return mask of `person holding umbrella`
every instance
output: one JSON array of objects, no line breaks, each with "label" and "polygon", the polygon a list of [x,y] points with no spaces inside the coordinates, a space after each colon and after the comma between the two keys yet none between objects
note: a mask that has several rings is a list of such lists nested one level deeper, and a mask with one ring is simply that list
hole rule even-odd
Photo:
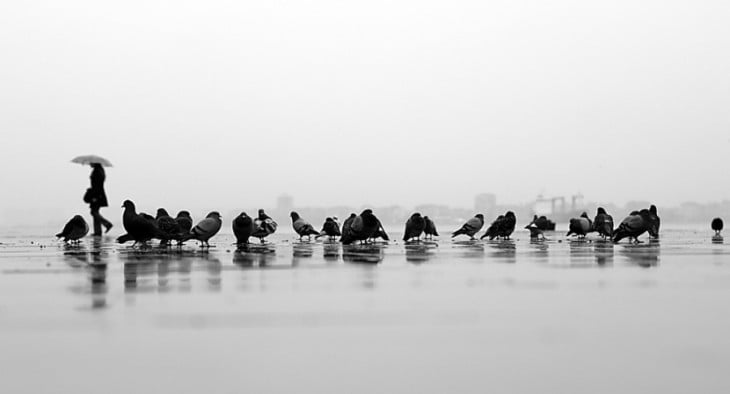
[{"label": "person holding umbrella", "polygon": [[90,205],[90,211],[93,218],[93,236],[102,236],[101,226],[105,226],[105,232],[108,232],[114,226],[100,214],[100,208],[108,206],[108,202],[104,187],[104,183],[106,178],[104,166],[111,166],[111,162],[98,156],[88,155],[86,156],[80,156],[72,160],[72,162],[83,164],[88,164],[93,168],[90,177],[90,185],[85,194],[83,200]]}]

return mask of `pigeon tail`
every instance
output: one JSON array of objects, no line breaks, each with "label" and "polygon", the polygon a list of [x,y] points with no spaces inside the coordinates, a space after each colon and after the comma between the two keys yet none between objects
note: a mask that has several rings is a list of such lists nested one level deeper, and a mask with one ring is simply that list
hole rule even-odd
[{"label": "pigeon tail", "polygon": [[123,244],[129,241],[133,241],[134,240],[132,236],[126,233],[117,238],[116,241],[121,244]]}]

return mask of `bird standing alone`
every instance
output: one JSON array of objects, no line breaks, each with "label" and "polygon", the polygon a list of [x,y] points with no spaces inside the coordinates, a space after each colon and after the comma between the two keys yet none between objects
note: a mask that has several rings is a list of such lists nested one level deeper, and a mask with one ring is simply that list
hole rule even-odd
[{"label": "bird standing alone", "polygon": [[60,233],[56,234],[56,238],[62,238],[65,243],[71,242],[76,243],[80,242],[80,238],[83,238],[89,232],[89,228],[88,224],[85,220],[81,215],[75,215],[69,220]]},{"label": "bird standing alone", "polygon": [[404,233],[403,240],[407,242],[413,238],[416,238],[417,241],[420,241],[420,237],[426,227],[426,222],[420,213],[416,212],[407,220]]},{"label": "bird standing alone", "polygon": [[479,213],[474,216],[467,221],[461,228],[457,230],[452,233],[452,238],[462,234],[468,235],[473,241],[475,239],[474,235],[479,231],[480,231],[484,224],[484,218],[483,214]]},{"label": "bird standing alone", "polygon": [[711,227],[715,232],[715,236],[717,237],[721,236],[721,232],[723,228],[723,221],[722,219],[718,217],[719,218],[714,218],[711,223]]},{"label": "bird standing alone", "polygon": [[295,231],[299,236],[300,241],[305,236],[311,240],[311,235],[317,235],[319,234],[310,223],[305,221],[297,212],[293,211],[289,214],[292,220],[292,226]]}]

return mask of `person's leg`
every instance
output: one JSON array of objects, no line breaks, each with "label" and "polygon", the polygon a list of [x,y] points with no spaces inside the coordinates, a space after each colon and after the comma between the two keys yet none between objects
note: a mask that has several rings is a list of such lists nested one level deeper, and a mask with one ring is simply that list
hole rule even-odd
[{"label": "person's leg", "polygon": [[101,222],[101,223],[105,228],[105,233],[108,233],[109,231],[112,227],[113,226],[112,223],[98,213],[98,216]]},{"label": "person's leg", "polygon": [[96,236],[100,236],[102,235],[101,226],[101,220],[103,220],[99,212],[99,207],[92,206],[91,209],[91,215],[93,219],[93,235]]}]

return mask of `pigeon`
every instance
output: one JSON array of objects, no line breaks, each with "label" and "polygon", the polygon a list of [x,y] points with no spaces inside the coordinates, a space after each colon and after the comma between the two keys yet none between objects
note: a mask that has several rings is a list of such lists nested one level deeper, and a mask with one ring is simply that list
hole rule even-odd
[{"label": "pigeon", "polygon": [[89,226],[85,220],[81,215],[75,215],[69,220],[60,233],[56,234],[56,238],[63,238],[64,243],[73,242],[77,242],[87,234],[89,230]]},{"label": "pigeon", "polygon": [[188,233],[192,229],[193,221],[188,211],[183,210],[179,212],[176,217],[175,220],[180,226],[182,233]]},{"label": "pigeon", "polygon": [[542,230],[536,226],[534,225],[527,225],[529,226],[524,227],[530,231],[530,238],[533,239],[545,238]]},{"label": "pigeon", "polygon": [[256,227],[252,236],[260,239],[261,243],[264,243],[264,238],[272,234],[277,230],[278,224],[270,217],[265,213],[263,209],[259,209],[257,219],[254,220],[255,227]]},{"label": "pigeon", "polygon": [[715,236],[720,236],[720,232],[722,231],[723,227],[723,221],[722,219],[718,217],[719,218],[714,218],[711,223],[711,227],[715,232]]},{"label": "pigeon", "polygon": [[160,231],[166,235],[167,237],[161,240],[161,244],[167,244],[170,240],[174,239],[179,241],[183,235],[183,231],[179,223],[173,218],[172,218],[164,208],[159,208],[157,211],[155,220],[156,224]]},{"label": "pigeon", "polygon": [[318,238],[325,235],[332,239],[338,236],[342,235],[338,224],[336,220],[330,217],[327,217],[320,233],[314,238]]},{"label": "pigeon", "polygon": [[574,218],[570,219],[569,231],[565,236],[570,236],[571,234],[575,234],[580,238],[584,238],[588,232],[593,231],[593,225],[586,212],[583,212],[579,218]]},{"label": "pigeon", "polygon": [[255,230],[254,220],[244,212],[241,212],[232,222],[232,228],[238,245],[245,245],[249,243],[249,238]]},{"label": "pigeon", "polygon": [[504,220],[504,215],[499,215],[492,223],[488,228],[484,234],[479,239],[483,239],[488,236],[490,240],[494,240],[493,239],[498,236],[498,230],[500,222]]},{"label": "pigeon", "polygon": [[516,225],[516,217],[513,211],[508,211],[504,216],[504,218],[500,224],[498,230],[498,235],[504,239],[509,239],[511,234],[513,233]]},{"label": "pigeon", "polygon": [[127,233],[117,238],[117,242],[122,243],[133,240],[135,245],[138,243],[145,243],[154,238],[163,239],[166,235],[159,230],[153,217],[143,213],[137,214],[135,204],[130,200],[125,200],[122,206],[124,208],[123,217],[123,225]]},{"label": "pigeon", "polygon": [[531,227],[538,228],[536,224],[537,220],[538,220],[538,216],[536,215],[534,215],[532,221],[529,223],[523,228],[528,229]]},{"label": "pigeon", "polygon": [[192,229],[181,239],[184,241],[191,239],[195,239],[201,242],[201,247],[210,247],[208,240],[219,232],[222,225],[221,215],[216,211],[212,211]]},{"label": "pigeon", "polygon": [[390,239],[384,228],[378,218],[378,228],[371,238],[374,242],[377,238],[381,238],[385,241],[389,241]]},{"label": "pigeon", "polygon": [[416,212],[407,220],[404,233],[403,240],[407,242],[413,238],[415,238],[420,242],[420,236],[424,231],[426,227],[426,222],[424,218],[420,213]]},{"label": "pigeon", "polygon": [[634,239],[637,244],[639,242],[638,237],[645,232],[649,231],[651,224],[650,213],[648,209],[643,209],[640,211],[634,211],[630,213],[630,215],[625,218],[614,231],[613,242],[618,242],[624,238]]},{"label": "pigeon", "polygon": [[457,230],[452,233],[452,238],[462,234],[468,235],[471,239],[475,239],[474,236],[478,231],[480,231],[484,224],[484,216],[481,214],[476,214],[473,218],[469,219],[461,228]]},{"label": "pigeon", "polygon": [[319,234],[310,223],[301,218],[297,212],[293,211],[290,214],[292,220],[292,224],[293,228],[298,235],[301,242],[302,237],[307,236],[307,238],[311,240],[311,235],[317,235]]},{"label": "pigeon", "polygon": [[538,229],[542,231],[550,230],[554,230],[554,224],[545,216],[540,216],[534,215],[532,221],[523,228],[527,229],[534,228]]},{"label": "pigeon", "polygon": [[376,235],[382,227],[379,220],[373,213],[371,209],[367,209],[353,219],[349,224],[347,220],[343,226],[343,232],[340,241],[344,244],[350,244],[355,241],[366,241]]},{"label": "pigeon", "polygon": [[512,211],[508,211],[505,215],[499,215],[497,219],[492,223],[485,233],[480,239],[487,237],[491,240],[497,237],[500,237],[507,240],[514,230],[516,225],[516,219],[515,215]]},{"label": "pigeon", "polygon": [[353,222],[357,216],[357,214],[353,213],[351,213],[349,217],[343,222],[342,229],[342,234],[345,234],[351,231],[351,226]]},{"label": "pigeon", "polygon": [[605,239],[606,237],[611,238],[613,235],[613,229],[614,225],[612,216],[607,213],[603,207],[597,207],[597,213],[594,219],[593,226],[593,230],[597,232]]},{"label": "pigeon", "polygon": [[657,213],[657,208],[655,205],[651,205],[649,209],[649,213],[650,225],[649,229],[647,231],[649,232],[650,236],[654,238],[658,238],[659,234],[660,224],[660,219]]},{"label": "pigeon", "polygon": [[434,222],[428,216],[424,216],[425,224],[424,235],[425,233],[425,238],[432,239],[434,235],[435,236],[439,236]]}]

